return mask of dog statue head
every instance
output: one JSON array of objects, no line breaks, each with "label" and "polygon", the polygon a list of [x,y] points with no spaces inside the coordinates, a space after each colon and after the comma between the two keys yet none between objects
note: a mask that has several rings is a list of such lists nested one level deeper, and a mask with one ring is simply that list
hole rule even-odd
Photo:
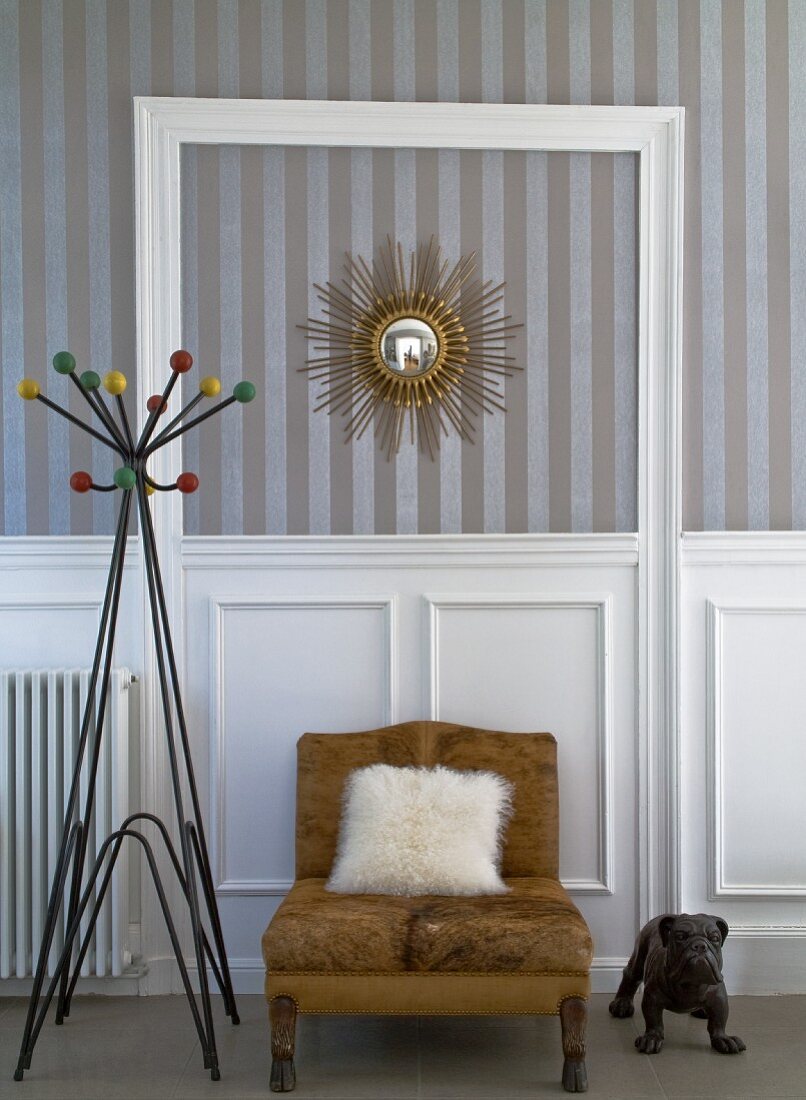
[{"label": "dog statue head", "polygon": [[721,918],[705,914],[672,914],[662,917],[659,926],[659,934],[667,952],[666,973],[674,983],[709,985],[722,983],[722,946],[729,932],[728,923]]}]

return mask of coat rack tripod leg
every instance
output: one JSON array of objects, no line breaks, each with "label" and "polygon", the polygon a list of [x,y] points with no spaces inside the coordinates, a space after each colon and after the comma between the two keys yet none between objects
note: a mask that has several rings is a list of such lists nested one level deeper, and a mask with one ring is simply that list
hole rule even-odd
[{"label": "coat rack tripod leg", "polygon": [[190,745],[179,684],[177,668],[157,551],[152,518],[149,509],[145,505],[141,510],[143,540],[148,549],[153,568],[154,583],[169,673],[176,711],[185,768],[193,811],[193,822],[197,839],[197,861],[213,936],[221,966],[224,987],[219,984],[225,1003],[225,1010],[235,1025],[239,1022],[220,920],[212,877],[197,788],[190,750]]},{"label": "coat rack tripod leg", "polygon": [[[31,1039],[33,1023],[46,972],[48,958],[60,911],[71,853],[73,858],[73,884],[80,883],[87,833],[82,821],[72,824],[80,793],[80,776],[96,702],[95,695],[101,664],[104,660],[104,673],[101,684],[101,701],[105,702],[108,687],[115,628],[119,605],[126,544],[126,533],[131,501],[127,493],[121,503],[112,557],[102,609],[100,628],[89,682],[87,700],[82,720],[76,759],[65,814],[61,843],[30,1000],[15,1079],[22,1080],[22,1070],[29,1067],[33,1046]],[[98,747],[101,731],[95,740]],[[65,987],[69,958],[64,979]]]}]

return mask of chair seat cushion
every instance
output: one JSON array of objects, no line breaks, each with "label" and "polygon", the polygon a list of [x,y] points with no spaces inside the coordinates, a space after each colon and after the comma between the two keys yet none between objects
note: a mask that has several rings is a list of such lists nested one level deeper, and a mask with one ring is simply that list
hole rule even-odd
[{"label": "chair seat cushion", "polygon": [[280,906],[263,936],[262,947],[267,970],[277,973],[388,974],[409,972],[498,974],[588,973],[592,957],[592,940],[585,921],[559,882],[553,879],[521,877],[505,879],[510,893],[478,897],[341,895],[326,891],[324,877],[298,880]]}]

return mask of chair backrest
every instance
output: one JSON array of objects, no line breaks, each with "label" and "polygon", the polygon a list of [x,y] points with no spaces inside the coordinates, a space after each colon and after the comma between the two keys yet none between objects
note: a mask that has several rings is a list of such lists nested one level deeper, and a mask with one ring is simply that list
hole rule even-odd
[{"label": "chair backrest", "polygon": [[502,867],[504,877],[526,876],[559,878],[559,818],[556,743],[552,734],[498,732],[432,721],[416,721],[365,732],[335,734],[305,733],[297,745],[296,878],[328,877],[336,850],[345,779],[353,769],[377,763],[399,766],[440,764],[460,770],[487,770],[499,773],[515,784],[514,813],[505,836]]}]

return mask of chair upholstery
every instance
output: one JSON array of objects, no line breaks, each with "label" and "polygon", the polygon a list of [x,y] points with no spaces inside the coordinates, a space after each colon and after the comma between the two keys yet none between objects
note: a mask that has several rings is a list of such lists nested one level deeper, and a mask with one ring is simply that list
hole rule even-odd
[{"label": "chair upholstery", "polygon": [[[293,1019],[297,1010],[318,1013],[561,1014],[566,1062],[563,1081],[569,1091],[584,1091],[584,1002],[588,995],[593,946],[586,923],[559,881],[559,804],[555,738],[549,733],[506,733],[422,720],[359,733],[333,734],[305,733],[297,744],[296,881],[263,935],[262,948],[267,970],[265,991],[272,1010],[273,1033],[292,1043],[273,1042],[272,1088],[281,1092],[293,1087]],[[336,852],[345,780],[353,769],[376,763],[435,766],[498,772],[514,784],[514,811],[502,844],[502,874],[511,891],[504,895],[466,897],[355,895],[332,894],[324,889]]]},{"label": "chair upholstery", "polygon": [[591,960],[591,938],[584,920],[557,880],[526,877],[505,879],[511,893],[476,897],[347,895],[327,892],[323,878],[298,880],[263,937],[263,951],[268,970],[276,975],[299,972],[350,973],[492,973],[509,975],[544,973],[587,973]]}]

